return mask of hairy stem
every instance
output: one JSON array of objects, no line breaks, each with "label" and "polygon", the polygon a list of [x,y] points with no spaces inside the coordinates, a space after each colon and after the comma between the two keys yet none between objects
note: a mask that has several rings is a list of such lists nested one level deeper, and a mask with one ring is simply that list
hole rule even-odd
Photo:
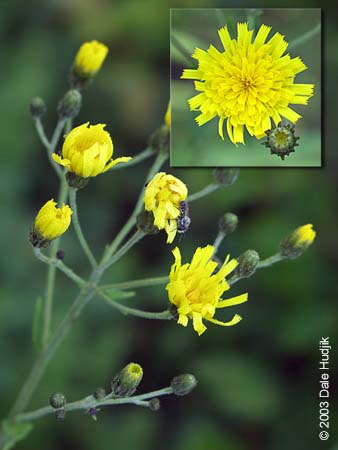
[{"label": "hairy stem", "polygon": [[187,201],[190,202],[197,200],[206,196],[212,193],[222,187],[221,185],[215,183],[211,183],[199,191],[198,191],[195,193],[188,196]]},{"label": "hairy stem", "polygon": [[75,231],[81,246],[89,261],[92,267],[94,268],[97,266],[97,262],[85,238],[80,225],[77,207],[77,203],[76,198],[77,190],[73,188],[69,188],[69,195],[70,205],[73,212],[72,222],[74,226]]},{"label": "hairy stem", "polygon": [[316,26],[307,32],[295,39],[290,42],[288,46],[288,51],[293,50],[297,47],[305,43],[309,40],[311,39],[319,33],[320,33],[321,29],[321,24],[317,24]]},{"label": "hairy stem", "polygon": [[150,157],[154,155],[155,151],[150,147],[146,148],[146,149],[139,153],[135,156],[129,161],[123,164],[118,164],[111,169],[111,171],[114,171],[130,167],[136,165]]},{"label": "hairy stem", "polygon": [[118,290],[131,289],[143,287],[162,285],[168,283],[169,279],[168,275],[162,277],[146,278],[137,280],[133,280],[124,282],[108,284],[99,286],[101,290],[116,289]]},{"label": "hairy stem", "polygon": [[[87,411],[91,408],[98,408],[104,406],[111,406],[125,404],[133,404],[143,406],[148,406],[148,404],[144,401],[147,400],[165,395],[169,395],[173,394],[173,389],[169,387],[164,388],[147,393],[129,397],[98,400],[93,396],[88,396],[81,400],[66,404],[64,408],[66,412],[78,410],[82,410]],[[55,410],[50,405],[33,411],[19,414],[12,418],[17,422],[32,421],[40,418],[46,415],[55,413]]]}]

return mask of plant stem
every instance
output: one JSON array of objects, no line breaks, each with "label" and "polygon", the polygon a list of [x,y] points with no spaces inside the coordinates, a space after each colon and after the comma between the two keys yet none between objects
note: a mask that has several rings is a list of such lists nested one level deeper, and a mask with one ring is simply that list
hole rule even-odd
[{"label": "plant stem", "polygon": [[214,255],[216,255],[218,251],[219,247],[223,241],[225,237],[226,236],[224,232],[220,231],[219,231],[217,236],[213,244],[214,250]]},{"label": "plant stem", "polygon": [[199,191],[198,191],[195,193],[188,196],[187,201],[190,202],[197,200],[206,196],[221,188],[221,185],[215,183],[211,183]]},{"label": "plant stem", "polygon": [[103,272],[109,267],[113,264],[119,259],[134,245],[142,239],[145,235],[142,231],[138,230],[137,230],[121,248],[115,253],[114,253],[110,259],[106,259],[102,262],[100,267],[101,267],[102,272]]},{"label": "plant stem", "polygon": [[108,304],[118,310],[125,315],[130,315],[138,317],[147,319],[160,320],[171,320],[173,317],[169,310],[165,310],[160,312],[150,312],[129,307],[121,304],[115,301],[106,294],[97,288],[96,291],[97,295],[104,299]]},{"label": "plant stem", "polygon": [[276,254],[271,256],[259,262],[257,268],[259,269],[269,267],[276,263],[277,263],[285,259],[287,259],[279,253]]},{"label": "plant stem", "polygon": [[[109,406],[125,404],[134,404],[144,406],[149,406],[143,401],[147,400],[165,395],[169,395],[173,394],[173,390],[170,386],[162,389],[157,390],[144,394],[124,398],[120,398],[97,400],[92,396],[85,397],[84,399],[66,404],[64,408],[66,412],[78,410],[83,410],[87,411],[91,408],[96,408],[104,406]],[[16,415],[13,419],[17,422],[31,421],[42,417],[46,415],[55,413],[55,409],[50,406],[47,406],[33,411],[28,412]]]},{"label": "plant stem", "polygon": [[97,262],[85,238],[81,228],[78,215],[77,204],[76,198],[77,190],[73,188],[69,188],[69,195],[70,205],[73,212],[72,222],[74,226],[75,231],[81,246],[89,261],[92,267],[94,268],[97,266]]},{"label": "plant stem", "polygon": [[46,257],[41,251],[39,248],[34,248],[34,253],[37,258],[41,261],[49,265],[55,266],[57,268],[61,271],[66,275],[80,287],[84,287],[86,284],[85,280],[84,280],[80,277],[71,269],[62,262],[62,261],[55,258]]},{"label": "plant stem", "polygon": [[319,33],[320,33],[321,29],[321,24],[317,24],[316,26],[307,32],[295,39],[290,42],[288,46],[288,51],[293,50],[300,45],[301,45],[305,43]]},{"label": "plant stem", "polygon": [[65,126],[66,121],[64,119],[60,119],[57,123],[52,137],[50,143],[45,134],[41,120],[38,118],[34,120],[36,129],[41,141],[46,148],[47,152],[47,155],[51,165],[60,179],[63,180],[64,176],[64,172],[61,168],[52,158],[52,154],[55,150],[58,142]]},{"label": "plant stem", "polygon": [[149,171],[144,184],[143,185],[139,197],[132,213],[128,220],[104,253],[103,260],[107,260],[111,258],[111,257],[117,249],[123,240],[130,231],[136,222],[136,217],[142,210],[145,187],[144,185],[153,178],[153,177],[159,170],[168,157],[168,155],[160,152],[154,162]]},{"label": "plant stem", "polygon": [[162,276],[164,277],[144,278],[146,279],[133,280],[124,282],[102,285],[98,287],[102,290],[115,289],[121,289],[119,290],[127,289],[131,289],[135,288],[153,286],[162,285],[168,283],[170,277],[166,276]]},{"label": "plant stem", "polygon": [[144,150],[138,154],[129,161],[123,164],[118,164],[111,169],[113,171],[119,170],[121,169],[128,168],[137,164],[154,155],[155,151],[150,147],[149,147]]}]

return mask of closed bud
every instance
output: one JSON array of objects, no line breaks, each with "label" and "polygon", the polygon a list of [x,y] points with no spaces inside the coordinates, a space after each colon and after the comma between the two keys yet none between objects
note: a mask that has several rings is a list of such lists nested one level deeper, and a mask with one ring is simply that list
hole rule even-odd
[{"label": "closed bud", "polygon": [[235,183],[239,175],[240,169],[238,168],[216,168],[213,173],[215,181],[219,184],[223,186],[229,186]]},{"label": "closed bud", "polygon": [[313,225],[311,224],[300,226],[284,239],[282,241],[280,245],[280,252],[283,257],[290,259],[294,259],[302,255],[313,242],[316,236],[316,232],[313,230]]},{"label": "closed bud", "polygon": [[46,113],[47,109],[46,105],[43,99],[39,97],[36,97],[32,99],[30,105],[30,111],[31,115],[35,118],[40,118]]},{"label": "closed bud", "polygon": [[166,125],[164,125],[159,128],[150,136],[149,143],[149,147],[151,147],[154,151],[159,152],[168,153],[169,155],[170,147],[170,128]]},{"label": "closed bud", "polygon": [[160,408],[160,400],[158,398],[154,398],[149,401],[149,408],[153,411],[158,411]]},{"label": "closed bud", "polygon": [[52,407],[52,408],[56,409],[63,408],[66,404],[66,400],[65,396],[61,393],[60,392],[56,392],[51,395],[49,399],[49,402]]},{"label": "closed bud", "polygon": [[100,400],[104,398],[105,396],[106,398],[106,392],[104,388],[100,387],[99,387],[94,391],[93,395],[95,399]]},{"label": "closed bud", "polygon": [[154,224],[154,216],[152,211],[148,211],[144,210],[137,216],[136,222],[138,229],[142,231],[143,233],[151,235],[156,234],[158,234],[160,230]]},{"label": "closed bud", "polygon": [[173,389],[173,393],[178,396],[183,396],[188,394],[196,387],[197,383],[197,381],[193,374],[183,374],[177,376],[172,379],[171,384],[171,388]]},{"label": "closed bud", "polygon": [[82,96],[80,92],[76,89],[71,89],[63,97],[58,104],[57,111],[61,119],[74,118],[77,116],[80,110],[82,102]]},{"label": "closed bud", "polygon": [[128,397],[132,396],[135,392],[142,379],[143,375],[143,371],[142,367],[138,364],[134,363],[130,363],[124,367],[120,373],[116,375],[112,381],[111,386],[113,395],[119,397]]},{"label": "closed bud", "polygon": [[297,140],[300,138],[295,136],[295,127],[289,124],[287,125],[283,125],[283,127],[281,123],[276,127],[275,127],[270,130],[266,131],[267,139],[263,144],[270,149],[270,153],[279,156],[283,161],[286,156],[295,151],[295,147],[298,146]]},{"label": "closed bud", "polygon": [[235,231],[238,225],[238,219],[237,215],[229,212],[228,212],[223,215],[219,221],[219,224],[218,224],[220,232],[224,233],[224,235],[227,235]]},{"label": "closed bud", "polygon": [[240,278],[244,278],[252,276],[256,270],[259,262],[260,260],[259,254],[254,250],[247,250],[241,255],[240,255],[238,259],[237,257],[238,265],[235,270],[235,276],[239,277]]},{"label": "closed bud", "polygon": [[170,128],[171,124],[171,106],[170,101],[169,101],[167,109],[165,116],[165,123],[168,128]]}]

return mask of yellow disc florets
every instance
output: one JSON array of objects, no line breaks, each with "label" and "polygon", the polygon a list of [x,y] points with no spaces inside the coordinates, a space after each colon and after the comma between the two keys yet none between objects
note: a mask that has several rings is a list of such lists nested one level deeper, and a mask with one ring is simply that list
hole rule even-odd
[{"label": "yellow disc florets", "polygon": [[173,252],[175,261],[171,268],[169,276],[170,280],[166,288],[167,289],[170,302],[177,308],[178,318],[178,323],[183,326],[187,326],[189,319],[192,319],[194,330],[200,335],[207,329],[203,323],[203,319],[222,326],[229,326],[237,324],[241,320],[241,316],[236,314],[230,322],[222,322],[213,318],[217,308],[222,308],[239,304],[245,302],[248,296],[244,294],[224,300],[221,298],[224,292],[230,289],[230,286],[226,280],[226,276],[234,270],[238,264],[236,260],[227,258],[221,268],[215,273],[217,267],[217,263],[211,259],[214,252],[214,247],[210,245],[203,248],[197,248],[193,257],[191,263],[181,264],[181,255],[179,249],[175,248]]},{"label": "yellow disc florets", "polygon": [[301,116],[290,108],[288,104],[307,104],[308,100],[313,94],[314,84],[294,84],[295,75],[307,69],[299,57],[291,58],[289,54],[283,55],[288,45],[281,34],[275,33],[270,40],[266,42],[271,27],[262,24],[253,41],[253,30],[248,30],[248,23],[237,23],[238,36],[236,40],[231,38],[226,26],[217,31],[225,51],[220,52],[212,44],[207,51],[196,48],[193,56],[198,62],[198,69],[185,69],[181,78],[195,80],[195,89],[200,93],[189,100],[190,109],[202,113],[195,119],[200,126],[218,116],[219,120],[219,134],[223,140],[223,125],[226,120],[228,136],[233,143],[244,143],[244,128],[253,136],[259,139],[264,137],[266,130],[271,129],[271,118],[277,126],[283,116],[294,124]]},{"label": "yellow disc florets", "polygon": [[73,173],[83,178],[95,177],[97,175],[105,172],[120,162],[126,162],[130,160],[130,157],[121,157],[116,159],[112,159],[113,153],[113,144],[109,133],[104,130],[105,124],[89,125],[88,122],[73,129],[66,137],[62,149],[62,157],[56,154],[51,155],[55,162],[67,168],[69,172]]},{"label": "yellow disc florets", "polygon": [[186,185],[180,180],[172,175],[169,175],[163,172],[159,172],[155,176],[148,184],[146,187],[144,198],[145,210],[153,212],[154,218],[154,224],[159,230],[164,229],[167,233],[167,243],[172,243],[175,237],[177,230],[177,219],[180,214],[180,203],[187,199],[188,191]]}]

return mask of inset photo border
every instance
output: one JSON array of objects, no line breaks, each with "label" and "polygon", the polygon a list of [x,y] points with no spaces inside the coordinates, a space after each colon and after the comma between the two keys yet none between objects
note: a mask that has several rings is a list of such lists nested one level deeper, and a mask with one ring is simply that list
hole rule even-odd
[{"label": "inset photo border", "polygon": [[322,60],[321,53],[321,9],[171,9],[171,167],[322,167],[321,86]]}]

